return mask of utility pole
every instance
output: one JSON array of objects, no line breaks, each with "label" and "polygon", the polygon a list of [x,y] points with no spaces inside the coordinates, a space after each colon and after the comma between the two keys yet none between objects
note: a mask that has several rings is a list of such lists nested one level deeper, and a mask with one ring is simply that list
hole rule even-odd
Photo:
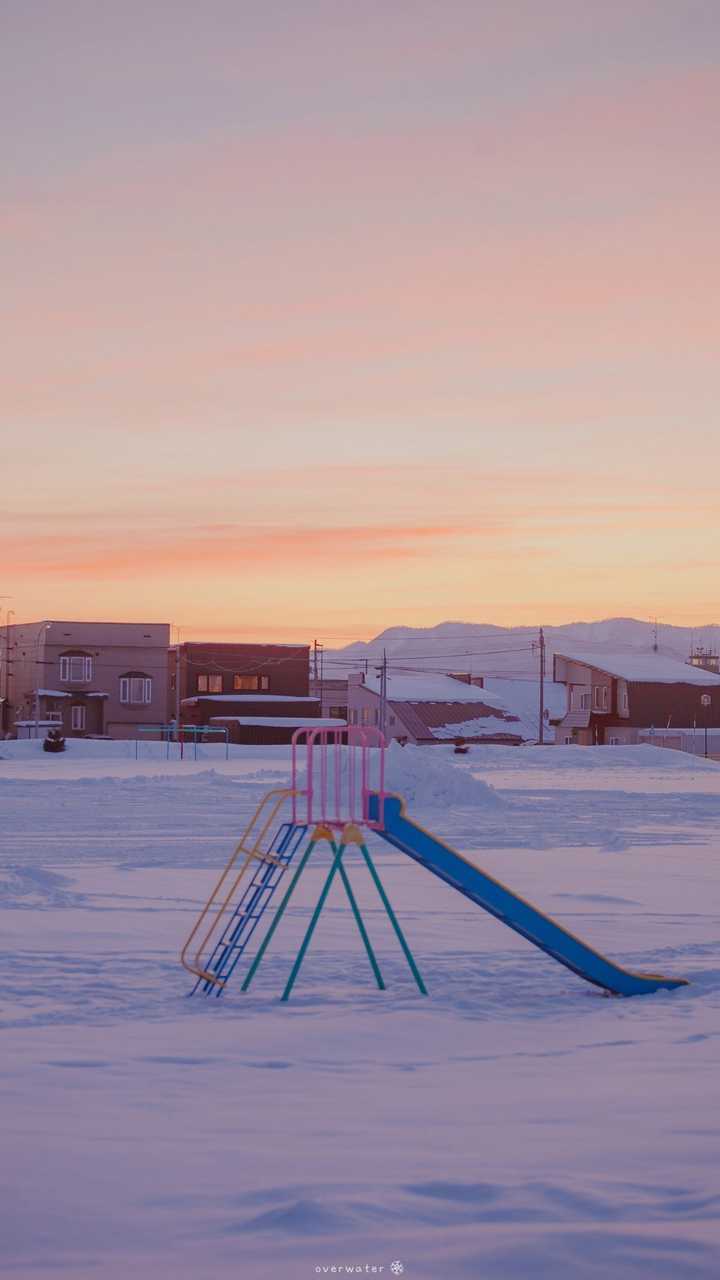
[{"label": "utility pole", "polygon": [[380,671],[380,704],[379,725],[380,731],[384,738],[386,737],[387,681],[387,659],[386,648],[383,651],[383,662]]},{"label": "utility pole", "polygon": [[708,724],[712,699],[710,694],[703,694],[701,697],[701,704],[704,709],[704,757],[708,758]]},{"label": "utility pole", "polygon": [[318,681],[319,677],[318,660],[318,641],[316,638],[313,643],[313,670],[314,680]]},{"label": "utility pole", "polygon": [[545,640],[543,627],[541,627],[539,633],[539,724],[538,741],[540,745],[544,745],[545,712],[544,703],[545,650]]}]

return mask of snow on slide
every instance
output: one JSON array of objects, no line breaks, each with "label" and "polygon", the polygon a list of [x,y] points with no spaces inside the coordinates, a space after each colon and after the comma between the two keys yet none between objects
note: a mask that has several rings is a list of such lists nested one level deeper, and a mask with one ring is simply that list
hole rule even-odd
[{"label": "snow on slide", "polygon": [[[399,796],[385,796],[380,834],[392,845],[402,851],[582,978],[614,994],[626,996],[653,992],[662,989],[673,989],[687,984],[685,979],[633,972],[615,964],[424,829],[410,820],[406,813],[404,801]],[[379,796],[370,797],[370,816],[379,819]]]}]

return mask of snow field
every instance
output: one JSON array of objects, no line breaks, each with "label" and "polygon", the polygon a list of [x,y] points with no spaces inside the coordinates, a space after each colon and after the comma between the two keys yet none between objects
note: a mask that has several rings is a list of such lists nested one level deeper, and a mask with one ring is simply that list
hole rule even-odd
[{"label": "snow field", "polygon": [[265,1278],[315,1276],[318,1267],[403,1264],[407,1277],[715,1277],[719,1239],[717,1043],[720,1037],[717,880],[720,768],[658,749],[479,748],[457,759],[445,748],[391,751],[387,785],[406,794],[411,815],[620,962],[691,978],[684,990],[624,1001],[604,998],[399,853],[373,839],[371,849],[430,990],[419,997],[362,866],[350,855],[348,865],[389,989],[378,993],[339,885],[334,890],[288,1007],[278,999],[328,866],[321,849],[247,996],[237,980],[221,1000],[187,999],[188,979],[176,960],[180,945],[262,791],[289,776],[285,749],[237,750],[226,765],[218,749],[181,764],[126,743],[74,743],[63,757],[46,757],[34,743],[2,743],[0,755],[3,1058],[2,1273],[15,1277]]}]

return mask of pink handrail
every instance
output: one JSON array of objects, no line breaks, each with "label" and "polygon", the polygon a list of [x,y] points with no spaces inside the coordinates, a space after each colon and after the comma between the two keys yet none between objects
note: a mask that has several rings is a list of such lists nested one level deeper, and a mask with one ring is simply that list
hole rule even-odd
[{"label": "pink handrail", "polygon": [[[312,728],[307,726],[294,731],[291,744],[293,807],[293,822],[303,821],[341,827],[349,823],[368,828],[382,827],[385,792],[385,738],[375,727],[345,726],[335,729],[324,727]],[[379,800],[378,820],[369,817],[369,796],[377,793]],[[304,746],[306,775],[302,780],[299,767],[300,749]],[[344,795],[344,762],[346,766],[347,787]],[[377,785],[372,785],[377,774]]]}]

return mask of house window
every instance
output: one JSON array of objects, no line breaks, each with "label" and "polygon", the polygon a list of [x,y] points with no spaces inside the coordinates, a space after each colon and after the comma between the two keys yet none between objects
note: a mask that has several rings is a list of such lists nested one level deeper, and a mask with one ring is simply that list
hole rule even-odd
[{"label": "house window", "polygon": [[235,674],[233,678],[233,687],[235,691],[267,691],[269,688],[269,677],[257,675]]},{"label": "house window", "polygon": [[152,700],[152,679],[143,673],[134,673],[130,672],[120,677],[120,703],[133,705],[142,704],[149,704]]},{"label": "house window", "polygon": [[73,731],[84,731],[86,726],[86,709],[84,705],[73,705],[71,708],[71,727]]},{"label": "house window", "polygon": [[222,693],[223,689],[222,674],[198,674],[196,684],[196,689],[198,693]]},{"label": "house window", "polygon": [[332,718],[347,719],[347,707],[343,706],[331,706],[329,709],[329,716]]},{"label": "house window", "polygon": [[607,710],[607,686],[602,685],[600,686],[594,686],[593,694],[594,698],[593,704],[595,710]]},{"label": "house window", "polygon": [[621,702],[621,708],[624,713],[629,713],[629,699],[628,690],[624,689],[622,693]]},{"label": "house window", "polygon": [[580,696],[580,708],[583,710],[589,710],[591,705],[591,696],[589,692],[583,692]]},{"label": "house window", "polygon": [[611,736],[609,739],[609,745],[621,745],[621,741],[619,737],[615,736]]},{"label": "house window", "polygon": [[379,713],[377,708],[364,707],[362,710],[362,717],[361,722],[363,726],[378,725]]},{"label": "house window", "polygon": [[93,679],[93,656],[82,654],[67,654],[60,657],[60,680],[64,682],[87,683]]}]

